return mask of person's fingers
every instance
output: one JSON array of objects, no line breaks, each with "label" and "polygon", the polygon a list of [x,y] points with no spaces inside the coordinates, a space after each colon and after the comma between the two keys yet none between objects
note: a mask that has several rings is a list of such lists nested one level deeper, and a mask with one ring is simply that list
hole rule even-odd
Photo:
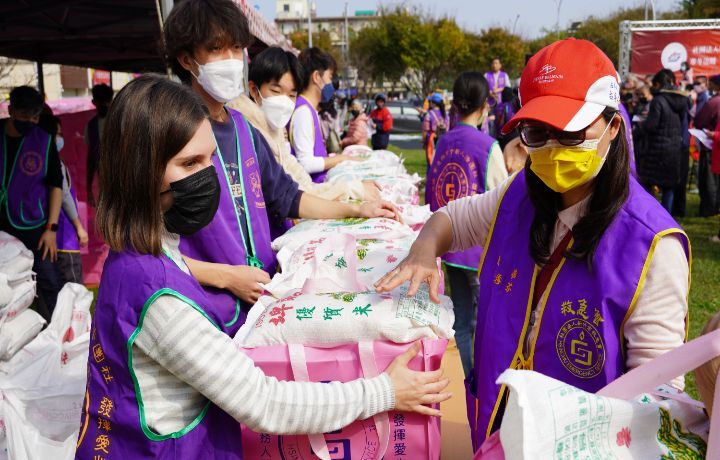
[{"label": "person's fingers", "polygon": [[415,412],[419,413],[423,415],[438,417],[442,417],[442,413],[438,409],[434,409],[426,406],[420,405],[416,405],[411,409]]},{"label": "person's fingers", "polygon": [[419,375],[419,381],[424,385],[428,385],[436,383],[440,381],[444,373],[443,369],[441,368],[434,371],[424,371],[426,372],[418,371],[417,372]]},{"label": "person's fingers", "polygon": [[371,181],[371,184],[375,186],[378,190],[378,191],[382,191],[383,188],[376,182],[378,181]]},{"label": "person's fingers", "polygon": [[255,280],[259,283],[266,284],[270,282],[271,278],[268,273],[260,269],[257,269],[256,274]]},{"label": "person's fingers", "polygon": [[375,289],[381,292],[393,290],[411,278],[411,274],[407,274],[404,270],[396,273],[389,279],[385,281],[385,283]]},{"label": "person's fingers", "polygon": [[429,297],[432,302],[436,304],[440,304],[439,292],[440,276],[437,272],[430,276],[428,281],[429,287]]},{"label": "person's fingers", "polygon": [[420,275],[416,272],[410,279],[410,285],[406,294],[407,297],[412,297],[416,295],[421,285],[424,281],[424,277]]},{"label": "person's fingers", "polygon": [[383,285],[386,284],[401,271],[402,263],[402,261],[397,267],[392,270],[389,271],[374,284],[375,287],[378,288]]},{"label": "person's fingers", "polygon": [[450,381],[447,377],[443,379],[426,385],[422,388],[426,393],[431,394],[440,393],[449,385]]},{"label": "person's fingers", "polygon": [[381,217],[390,219],[394,219],[395,218],[397,214],[393,212],[393,211],[386,208],[378,208],[376,212],[376,217]]},{"label": "person's fingers", "polygon": [[415,342],[410,348],[396,358],[396,361],[406,367],[409,363],[419,352],[421,348],[420,342]]},{"label": "person's fingers", "polygon": [[429,394],[422,397],[421,400],[422,404],[437,404],[448,400],[452,397],[452,393],[447,393]]}]

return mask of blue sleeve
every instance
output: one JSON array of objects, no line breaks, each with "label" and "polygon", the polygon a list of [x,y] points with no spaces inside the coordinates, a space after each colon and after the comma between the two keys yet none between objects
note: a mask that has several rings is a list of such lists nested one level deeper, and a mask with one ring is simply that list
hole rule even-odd
[{"label": "blue sleeve", "polygon": [[265,138],[254,128],[251,128],[260,170],[263,193],[266,203],[268,216],[271,221],[280,222],[286,218],[299,218],[299,205],[302,194],[297,183],[290,177],[276,161]]}]

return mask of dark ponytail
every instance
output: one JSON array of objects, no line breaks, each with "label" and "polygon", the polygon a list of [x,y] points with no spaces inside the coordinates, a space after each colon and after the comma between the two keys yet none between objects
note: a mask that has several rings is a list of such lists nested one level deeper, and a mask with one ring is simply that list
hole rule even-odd
[{"label": "dark ponytail", "polygon": [[[604,233],[626,201],[629,195],[630,165],[629,152],[624,123],[620,123],[620,128],[616,137],[612,142],[604,165],[595,180],[595,187],[589,202],[586,215],[579,220],[573,228],[574,245],[564,256],[573,260],[583,260],[591,267],[595,250]],[[561,195],[547,187],[530,169],[531,160],[529,156],[525,168],[528,193],[535,210],[535,215],[531,226],[530,237],[531,254],[536,264],[543,265],[547,263],[551,255],[551,247],[555,225],[561,205]],[[618,112],[611,108],[606,108],[602,117],[609,123]]]},{"label": "dark ponytail", "polygon": [[462,117],[469,115],[481,108],[486,104],[489,93],[489,89],[487,81],[482,73],[473,71],[468,71],[460,74],[455,81],[453,88],[453,105]]}]

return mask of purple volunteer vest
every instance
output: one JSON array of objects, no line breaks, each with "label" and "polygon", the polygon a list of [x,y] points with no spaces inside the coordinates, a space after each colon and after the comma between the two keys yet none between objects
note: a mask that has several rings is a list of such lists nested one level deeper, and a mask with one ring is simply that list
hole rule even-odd
[{"label": "purple volunteer vest", "polygon": [[[487,171],[491,148],[496,142],[493,138],[481,132],[477,128],[461,123],[440,138],[432,164],[428,167],[427,182],[425,193],[425,199],[433,212],[445,206],[453,200],[477,194],[483,194],[487,189]],[[476,271],[482,254],[482,247],[476,246],[465,251],[446,254],[443,259],[448,265],[465,269]]]},{"label": "purple volunteer vest", "polygon": [[[193,259],[209,262],[233,265],[258,265],[257,261],[248,258],[248,249],[255,254],[255,258],[262,264],[262,268],[272,276],[276,270],[276,259],[270,245],[270,233],[266,206],[262,190],[261,175],[249,126],[243,116],[235,110],[228,109],[237,131],[237,152],[220,152],[212,158],[219,179],[220,189],[220,197],[218,210],[212,222],[200,231],[188,237],[182,237],[180,247],[182,254]],[[223,323],[230,330],[230,335],[234,335],[245,320],[246,314],[241,307],[241,301],[227,291],[209,287],[204,287],[208,298],[217,307]],[[246,242],[231,190],[232,186],[224,163],[236,155],[241,172],[242,190],[249,231],[250,248],[245,247]]]},{"label": "purple volunteer vest", "polygon": [[105,263],[96,308],[92,322],[86,393],[83,404],[80,429],[75,458],[81,460],[110,459],[242,459],[242,449],[239,425],[231,416],[209,401],[189,425],[174,433],[162,435],[156,433],[147,425],[139,385],[133,370],[131,348],[140,330],[147,307],[160,295],[172,295],[190,304],[219,329],[228,332],[223,325],[223,306],[212,303],[194,279],[186,274],[166,256],[157,257],[128,252],[112,252]]},{"label": "purple volunteer vest", "polygon": [[[509,78],[506,72],[502,71],[499,72],[496,79],[494,72],[490,71],[485,73],[485,75],[490,91],[493,92],[497,88],[499,89],[508,86],[508,82]],[[501,95],[498,95],[498,101],[496,102],[501,102]]]},{"label": "purple volunteer vest", "polygon": [[538,272],[530,252],[528,236],[535,211],[527,193],[524,169],[511,182],[501,199],[480,266],[480,288],[474,357],[474,368],[468,382],[468,411],[474,449],[478,448],[489,434],[499,427],[507,388],[496,384],[497,377],[507,368],[531,369],[589,392],[595,392],[626,372],[623,328],[626,320],[632,312],[645,275],[643,271],[651,260],[657,239],[668,234],[677,234],[682,240],[689,256],[689,241],[677,224],[648,193],[631,176],[629,197],[599,242],[590,271],[585,262],[563,259],[556,270],[537,309],[537,321],[541,323],[536,340],[528,345],[528,359],[523,358],[522,349],[528,332],[534,283]]},{"label": "purple volunteer vest", "polygon": [[[303,106],[308,106],[313,117],[314,131],[314,155],[317,157],[328,157],[327,150],[325,146],[324,140],[320,126],[318,115],[316,110],[306,99],[298,95],[296,103],[296,110]],[[315,183],[320,183],[324,182],[327,172],[323,171],[324,172],[310,174]],[[295,150],[293,146],[292,137],[292,126],[294,115],[289,124],[289,131],[291,139],[291,153],[296,156]]]},{"label": "purple volunteer vest", "polygon": [[[47,160],[50,143],[50,135],[37,126],[22,140],[15,160],[12,165],[7,165],[6,145],[4,129],[4,124],[2,128],[3,138],[0,153],[2,157],[0,161],[0,177],[3,181],[2,186],[2,197],[10,224],[20,230],[28,230],[40,227],[47,222],[47,209],[48,191],[43,181],[47,171]],[[5,179],[6,168],[11,167],[9,179],[6,184]]]}]

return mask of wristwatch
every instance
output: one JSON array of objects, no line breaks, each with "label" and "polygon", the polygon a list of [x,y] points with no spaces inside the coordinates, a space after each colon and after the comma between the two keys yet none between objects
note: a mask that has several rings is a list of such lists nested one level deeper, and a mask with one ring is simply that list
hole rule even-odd
[{"label": "wristwatch", "polygon": [[58,224],[56,223],[48,223],[45,229],[53,232],[57,232],[58,230]]}]

